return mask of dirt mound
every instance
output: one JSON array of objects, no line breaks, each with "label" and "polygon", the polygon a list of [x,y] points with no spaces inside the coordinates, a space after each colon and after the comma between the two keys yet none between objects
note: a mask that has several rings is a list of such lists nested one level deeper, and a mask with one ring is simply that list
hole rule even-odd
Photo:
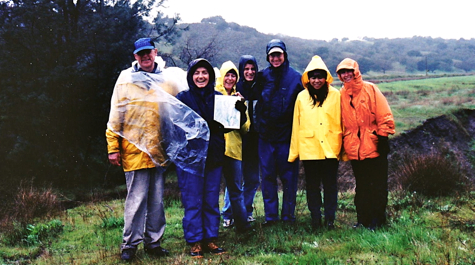
[{"label": "dirt mound", "polygon": [[[397,182],[394,178],[392,173],[396,168],[397,164],[408,154],[425,154],[437,151],[442,153],[447,154],[448,159],[456,159],[458,163],[465,169],[469,178],[475,180],[475,173],[471,169],[475,160],[475,110],[471,109],[463,109],[451,114],[437,117],[426,120],[423,124],[413,129],[400,134],[396,137],[390,139],[390,143],[391,151],[389,155],[389,178],[390,188],[393,188]],[[354,189],[354,177],[349,162],[342,162],[339,171],[339,188],[343,191]]]}]

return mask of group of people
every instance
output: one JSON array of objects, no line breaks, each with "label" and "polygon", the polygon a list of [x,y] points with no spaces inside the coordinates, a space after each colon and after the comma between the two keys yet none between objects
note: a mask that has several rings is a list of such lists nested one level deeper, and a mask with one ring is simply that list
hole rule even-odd
[{"label": "group of people", "polygon": [[[159,89],[167,82],[161,65],[156,62],[157,50],[149,37],[135,41],[134,56],[136,60],[132,67],[122,72],[137,77],[125,79],[132,83],[116,82],[106,136],[110,163],[124,168],[128,194],[125,201],[123,243],[121,247],[121,259],[132,260],[139,244],[143,241],[145,253],[157,256],[164,256],[170,253],[159,245],[165,228],[165,216],[163,206],[164,171],[170,163],[175,163],[184,211],[183,224],[184,236],[192,257],[200,258],[207,252],[219,255],[227,251],[216,244],[221,218],[219,200],[221,177],[226,181],[225,203],[222,211],[224,228],[234,226],[237,234],[252,231],[254,197],[260,184],[264,203],[265,221],[261,226],[270,226],[280,221],[290,224],[294,223],[300,159],[305,171],[307,201],[313,229],[334,229],[337,204],[337,174],[340,160],[350,160],[356,180],[355,204],[357,211],[357,222],[354,227],[378,228],[386,223],[388,154],[389,150],[388,135],[395,133],[394,119],[387,101],[376,85],[363,81],[357,62],[348,58],[339,63],[336,72],[343,85],[340,91],[332,86],[333,77],[322,59],[314,55],[302,75],[290,66],[285,42],[277,39],[271,40],[266,46],[266,56],[270,66],[259,72],[256,59],[249,55],[242,56],[237,67],[230,61],[223,63],[217,78],[213,67],[206,59],[200,58],[190,62],[186,74],[187,88],[175,95],[169,91],[152,108],[144,108],[152,103],[138,103],[151,92],[148,86],[139,94],[136,87],[142,84],[158,83]],[[236,96],[235,108],[240,115],[239,129],[226,128],[216,120],[215,100],[217,95]],[[135,138],[148,138],[140,134],[140,129],[148,134],[151,129],[160,132],[145,142],[156,144],[155,148],[139,144]],[[169,118],[170,113],[184,113],[193,117],[192,122],[175,117]],[[282,183],[283,197],[279,208],[278,177]],[[186,146],[186,152],[180,152],[171,146]],[[322,205],[321,184],[323,188],[323,201]]]}]

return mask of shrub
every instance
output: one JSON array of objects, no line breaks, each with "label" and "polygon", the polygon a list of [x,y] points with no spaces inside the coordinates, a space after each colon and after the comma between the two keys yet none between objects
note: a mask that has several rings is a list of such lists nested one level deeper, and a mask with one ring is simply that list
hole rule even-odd
[{"label": "shrub", "polygon": [[462,167],[451,154],[443,154],[439,151],[434,151],[427,154],[406,154],[395,171],[394,174],[403,189],[411,192],[415,191],[428,196],[441,196],[453,194],[453,193],[466,190],[468,187],[469,182]]},{"label": "shrub", "polygon": [[17,221],[21,223],[25,224],[32,221],[35,217],[50,216],[56,213],[60,210],[61,206],[60,201],[58,197],[51,188],[46,188],[38,189],[30,185],[21,184],[15,198],[13,206],[10,211],[11,211],[10,215]]}]

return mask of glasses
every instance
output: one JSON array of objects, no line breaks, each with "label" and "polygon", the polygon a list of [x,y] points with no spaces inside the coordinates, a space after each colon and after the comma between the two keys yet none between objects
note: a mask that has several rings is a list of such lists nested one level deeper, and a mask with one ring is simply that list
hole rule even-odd
[{"label": "glasses", "polygon": [[145,54],[150,54],[152,50],[150,49],[144,49],[146,50],[142,50],[137,53],[137,55],[142,56],[147,55]]}]

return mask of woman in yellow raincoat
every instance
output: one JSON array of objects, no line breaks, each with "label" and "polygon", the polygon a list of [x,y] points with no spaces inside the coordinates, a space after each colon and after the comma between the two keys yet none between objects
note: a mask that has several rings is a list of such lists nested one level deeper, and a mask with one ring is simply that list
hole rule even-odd
[{"label": "woman in yellow raincoat", "polygon": [[289,157],[288,161],[292,162],[299,158],[303,163],[305,172],[308,207],[311,213],[313,229],[318,229],[322,227],[321,213],[322,199],[320,185],[323,184],[324,194],[324,226],[330,229],[334,229],[335,213],[337,205],[337,174],[342,142],[342,134],[340,100],[340,92],[330,85],[333,79],[323,60],[317,55],[311,59],[302,76],[302,85],[306,88],[298,94],[295,105]]},{"label": "woman in yellow raincoat", "polygon": [[244,100],[241,95],[236,92],[236,84],[239,79],[238,68],[230,61],[226,61],[221,67],[220,72],[221,76],[217,80],[216,90],[227,96],[237,96],[242,98],[236,102],[236,109],[241,110],[241,128],[238,130],[233,130],[225,133],[225,141],[226,145],[223,167],[223,173],[226,183],[226,194],[229,199],[231,208],[223,209],[224,227],[230,227],[233,223],[231,222],[235,219],[237,232],[244,232],[248,230],[250,225],[247,221],[247,213],[244,202],[244,197],[242,185],[243,176],[242,169],[242,139],[241,134],[246,133],[249,128],[250,123],[246,116],[246,108],[244,104]]}]

